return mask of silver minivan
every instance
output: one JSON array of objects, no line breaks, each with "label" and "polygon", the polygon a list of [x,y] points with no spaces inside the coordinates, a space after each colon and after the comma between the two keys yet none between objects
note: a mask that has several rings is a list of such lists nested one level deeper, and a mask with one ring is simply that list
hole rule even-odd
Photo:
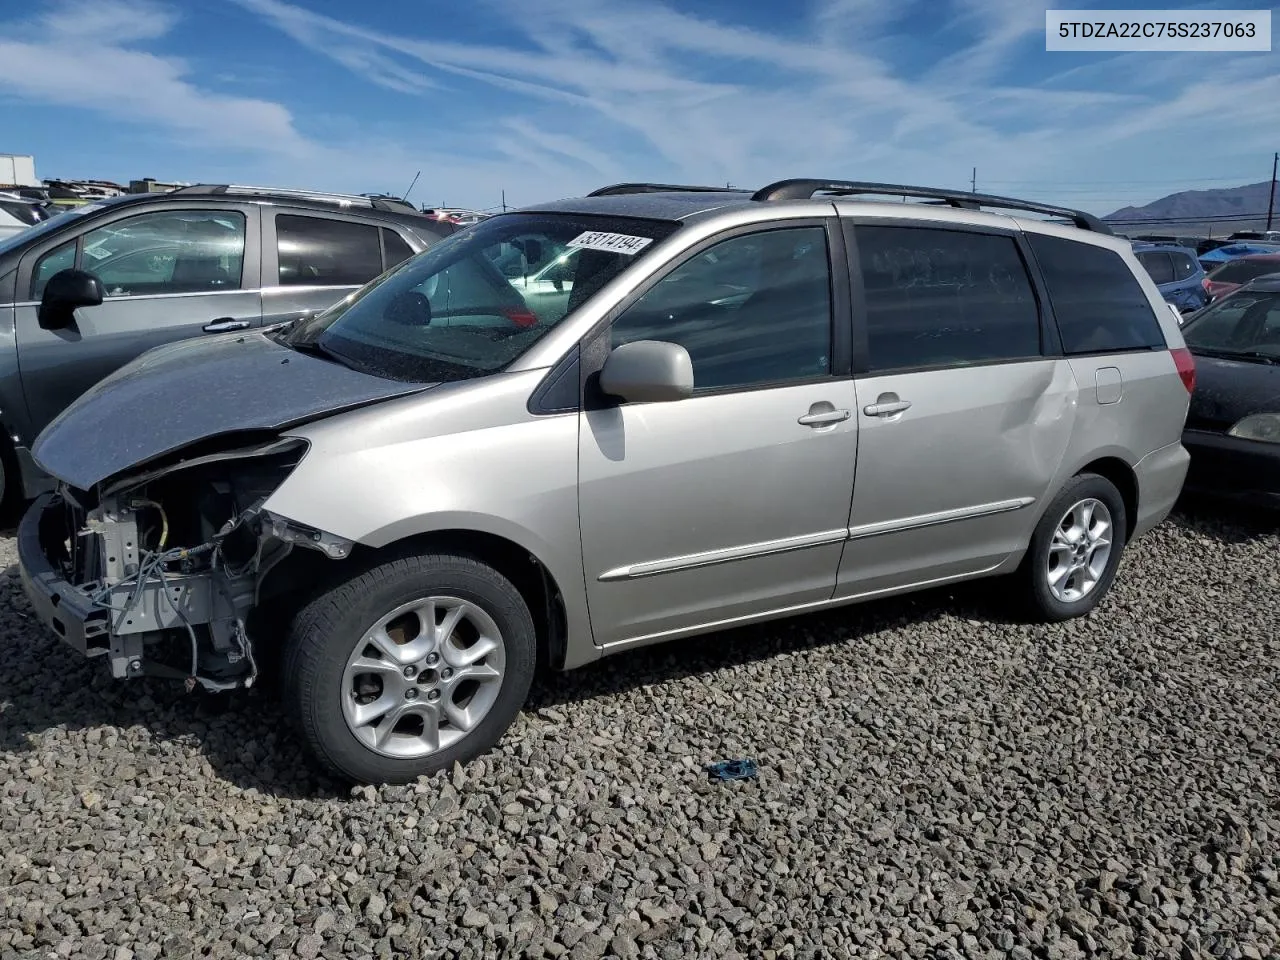
[{"label": "silver minivan", "polygon": [[106,657],[115,677],[167,676],[213,690],[247,686],[273,661],[302,736],[324,768],[357,782],[405,781],[485,752],[520,711],[539,661],[564,670],[634,647],[973,578],[1003,576],[1026,615],[1052,621],[1085,615],[1107,594],[1126,545],[1164,519],[1180,493],[1189,460],[1180,440],[1195,372],[1175,319],[1127,244],[1089,214],[998,197],[880,184],[789,179],[753,192],[630,183],[484,220],[398,265],[316,318],[156,348],[98,384],[40,434],[33,456],[60,484],[30,508],[18,532],[23,582],[39,618],[81,655]]}]

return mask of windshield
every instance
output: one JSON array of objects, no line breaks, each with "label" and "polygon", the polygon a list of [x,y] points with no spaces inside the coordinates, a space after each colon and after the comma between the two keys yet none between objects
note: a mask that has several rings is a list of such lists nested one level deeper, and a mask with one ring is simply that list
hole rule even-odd
[{"label": "windshield", "polygon": [[298,349],[314,348],[354,368],[391,379],[415,382],[436,382],[480,377],[504,369],[607,283],[652,250],[656,242],[675,232],[679,224],[663,221],[578,215],[521,213],[491,217],[433,245],[427,251],[405,261],[309,321],[301,322],[285,335],[284,342]]},{"label": "windshield", "polygon": [[57,214],[0,242],[0,256],[46,234],[62,229],[70,221],[81,217],[91,212],[102,209],[105,205],[101,203],[90,203],[69,209],[65,212]]},{"label": "windshield", "polygon": [[1237,292],[1219,301],[1202,312],[1183,329],[1184,338],[1190,350],[1233,356],[1280,359],[1280,292]]},{"label": "windshield", "polygon": [[1218,268],[1208,276],[1209,280],[1217,282],[1237,283],[1242,284],[1259,277],[1272,273],[1280,273],[1280,256],[1266,260],[1242,259],[1229,261]]}]

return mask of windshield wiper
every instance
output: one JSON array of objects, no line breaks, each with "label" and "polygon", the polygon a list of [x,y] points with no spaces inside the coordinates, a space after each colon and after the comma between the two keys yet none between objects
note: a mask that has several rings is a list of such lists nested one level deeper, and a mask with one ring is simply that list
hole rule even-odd
[{"label": "windshield wiper", "polygon": [[1235,351],[1191,346],[1192,351],[1216,358],[1234,360],[1258,361],[1274,365],[1280,365],[1280,356],[1274,354],[1256,350]]},{"label": "windshield wiper", "polygon": [[299,341],[293,342],[286,340],[280,340],[282,344],[298,352],[313,356],[336,363],[349,369],[357,369],[350,361],[324,346],[317,341]]}]

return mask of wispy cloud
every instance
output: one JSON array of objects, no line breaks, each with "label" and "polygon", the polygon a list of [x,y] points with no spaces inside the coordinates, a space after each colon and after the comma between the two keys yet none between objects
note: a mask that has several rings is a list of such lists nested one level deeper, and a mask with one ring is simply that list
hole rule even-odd
[{"label": "wispy cloud", "polygon": [[[961,185],[975,165],[982,181],[1054,182],[1194,178],[1241,166],[1246,151],[1261,149],[1280,119],[1280,69],[1275,55],[1141,54],[1082,58],[1044,52],[1044,4],[1026,0],[808,0],[800,14],[767,28],[681,11],[663,0],[538,0],[478,0],[461,16],[502,25],[501,40],[469,41],[434,31],[431,17],[402,18],[394,30],[376,28],[355,9],[341,18],[316,12],[305,0],[230,0],[311,56],[325,58],[348,73],[353,91],[395,104],[373,117],[324,118],[301,107],[309,99],[274,84],[269,99],[233,96],[201,83],[190,64],[157,51],[179,24],[176,5],[158,6],[156,0],[72,0],[31,23],[0,25],[0,88],[32,100],[84,107],[191,142],[227,147],[317,186],[378,187],[421,170],[450,191],[495,193],[499,184],[528,201],[581,190],[612,178],[751,183],[791,175],[838,176]],[[434,136],[414,119],[413,104],[455,117],[447,137]],[[1224,105],[1247,103],[1248,117]],[[256,88],[236,82],[237,94]]]},{"label": "wispy cloud", "polygon": [[[1044,6],[1024,0],[954,0],[948,3],[890,5],[861,0],[817,0],[797,31],[755,29],[681,12],[654,0],[608,5],[581,0],[547,0],[534,6],[515,0],[486,0],[488,10],[522,31],[526,42],[503,46],[442,41],[427,34],[391,33],[321,15],[288,0],[235,0],[309,48],[341,61],[350,49],[380,51],[406,69],[486,85],[510,96],[508,109],[526,119],[494,125],[504,143],[515,128],[525,143],[545,149],[549,138],[577,145],[565,156],[584,161],[595,170],[608,168],[609,144],[620,137],[645,146],[629,167],[636,177],[656,167],[700,180],[753,180],[804,171],[956,181],[974,163],[998,178],[1076,176],[1082,164],[1098,164],[1100,148],[1145,135],[1155,141],[1186,135],[1191,117],[1203,130],[1239,127],[1240,119],[1206,109],[1229,95],[1225,84],[1206,71],[1154,90],[1141,84],[1097,86],[1088,71],[1047,84],[1013,67],[1028,57],[1052,57],[1043,51]],[[894,64],[890,34],[908,23],[921,35],[957,39],[925,69],[912,71]],[[1280,89],[1275,59],[1253,57],[1249,90]],[[1142,55],[1144,69],[1165,68],[1180,55]],[[389,85],[377,71],[356,71],[369,82]]]},{"label": "wispy cloud", "polygon": [[5,24],[0,30],[0,88],[35,102],[86,108],[129,123],[148,122],[166,129],[172,136],[199,143],[216,143],[225,148],[259,151],[265,142],[282,154],[306,155],[313,147],[296,128],[290,111],[279,103],[253,98],[220,95],[199,87],[182,61],[147,52],[141,45],[165,36],[178,21],[174,8],[140,0],[109,0],[105,2],[60,4],[30,22]]}]

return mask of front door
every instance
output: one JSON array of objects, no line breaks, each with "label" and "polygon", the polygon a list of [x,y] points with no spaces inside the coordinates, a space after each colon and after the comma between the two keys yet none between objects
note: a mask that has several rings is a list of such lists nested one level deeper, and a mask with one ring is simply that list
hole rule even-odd
[{"label": "front door", "polygon": [[844,298],[834,296],[826,226],[810,221],[807,225],[744,233],[706,245],[675,267],[625,310],[604,334],[610,347],[641,339],[667,340],[684,345],[694,362],[695,395],[683,401],[584,407],[579,433],[580,521],[592,629],[597,643],[642,642],[782,609],[826,602],[833,592],[853,488],[857,433],[853,385],[846,371],[847,339],[838,332],[848,321]]},{"label": "front door", "polygon": [[[30,292],[29,300],[16,308],[15,323],[21,379],[35,433],[88,388],[150,348],[169,342],[226,330],[256,326],[262,318],[257,283],[256,213],[251,210],[178,208],[142,213],[110,222],[51,248],[32,250],[19,273]],[[105,287],[103,304],[76,310],[72,327],[47,331],[38,325],[38,303],[46,283],[56,272],[74,267],[96,275]]]},{"label": "front door", "polygon": [[856,306],[855,362],[859,440],[858,474],[837,596],[865,595],[979,573],[992,568],[1026,545],[1040,504],[1065,454],[1076,412],[1077,388],[1067,360],[1043,356],[1042,339],[1048,335],[1015,233],[869,224],[856,227],[856,260],[861,272],[865,303]]}]

